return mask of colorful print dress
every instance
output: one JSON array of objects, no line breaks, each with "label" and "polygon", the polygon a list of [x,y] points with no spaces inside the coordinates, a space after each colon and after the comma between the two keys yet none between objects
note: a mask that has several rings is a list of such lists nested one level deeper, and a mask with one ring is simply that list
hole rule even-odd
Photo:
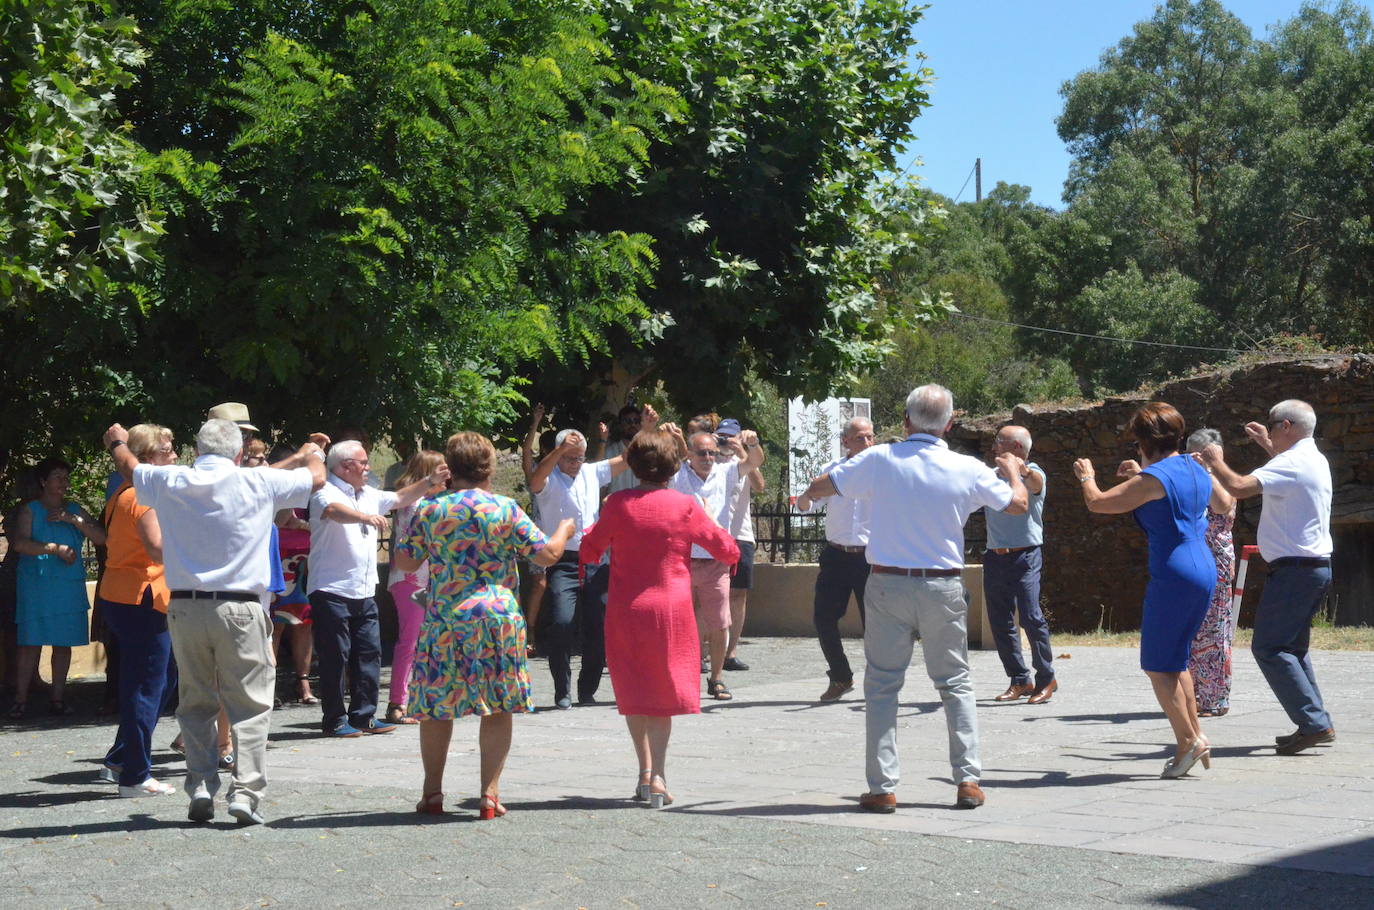
[{"label": "colorful print dress", "polygon": [[407,536],[397,544],[397,552],[429,563],[429,603],[422,623],[407,696],[408,713],[424,718],[451,719],[471,714],[533,711],[526,655],[526,626],[514,594],[518,581],[515,558],[540,551],[548,539],[511,498],[477,489],[453,491],[418,505]]},{"label": "colorful print dress", "polygon": [[1232,591],[1235,569],[1235,555],[1232,532],[1236,511],[1223,514],[1215,513],[1208,508],[1205,543],[1213,553],[1217,569],[1216,586],[1208,610],[1191,646],[1189,666],[1194,683],[1197,707],[1200,712],[1214,713],[1228,709],[1232,674]]}]

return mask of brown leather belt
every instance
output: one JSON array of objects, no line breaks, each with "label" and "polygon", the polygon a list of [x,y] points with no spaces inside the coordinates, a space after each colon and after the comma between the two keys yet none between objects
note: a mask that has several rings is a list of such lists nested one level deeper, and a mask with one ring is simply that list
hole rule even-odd
[{"label": "brown leather belt", "polygon": [[872,565],[870,569],[872,573],[898,575],[912,577],[956,577],[962,575],[962,569],[937,569],[915,568],[903,568],[878,565]]},{"label": "brown leather belt", "polygon": [[1003,548],[995,548],[987,550],[997,555],[1008,555],[1006,554],[1021,552],[1037,548],[1038,545],[1032,545],[1030,546]]},{"label": "brown leather belt", "polygon": [[865,546],[850,546],[827,541],[829,546],[843,552],[853,554],[863,553],[867,550]]}]

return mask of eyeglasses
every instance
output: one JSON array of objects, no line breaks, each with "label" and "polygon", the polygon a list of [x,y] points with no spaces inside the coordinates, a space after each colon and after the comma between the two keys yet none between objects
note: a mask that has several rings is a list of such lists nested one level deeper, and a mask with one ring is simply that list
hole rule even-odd
[{"label": "eyeglasses", "polygon": [[716,455],[719,450],[714,448],[697,448],[692,450],[695,455],[705,457],[710,457]]},{"label": "eyeglasses", "polygon": [[1268,422],[1267,427],[1269,429],[1273,429],[1282,425],[1291,422],[1286,419],[1277,420]]},{"label": "eyeglasses", "polygon": [[357,459],[351,458],[349,459],[344,459],[345,462],[349,462],[360,465],[367,468],[370,464],[370,459]]},{"label": "eyeglasses", "polygon": [[560,462],[577,463],[583,463],[587,460],[585,456],[563,456],[559,458]]}]

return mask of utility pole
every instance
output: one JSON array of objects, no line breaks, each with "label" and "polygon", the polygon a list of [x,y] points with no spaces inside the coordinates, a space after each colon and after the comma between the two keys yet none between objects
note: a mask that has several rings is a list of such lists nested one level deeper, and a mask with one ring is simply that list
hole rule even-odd
[{"label": "utility pole", "polygon": [[976,202],[981,202],[982,196],[981,158],[976,158],[975,163],[975,188]]}]

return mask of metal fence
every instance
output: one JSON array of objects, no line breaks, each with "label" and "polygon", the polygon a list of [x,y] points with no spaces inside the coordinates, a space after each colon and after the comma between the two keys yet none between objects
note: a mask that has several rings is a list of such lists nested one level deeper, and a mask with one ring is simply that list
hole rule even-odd
[{"label": "metal fence", "polygon": [[825,541],[823,511],[803,515],[788,503],[756,503],[751,503],[756,543],[755,561],[777,563],[817,563]]}]

